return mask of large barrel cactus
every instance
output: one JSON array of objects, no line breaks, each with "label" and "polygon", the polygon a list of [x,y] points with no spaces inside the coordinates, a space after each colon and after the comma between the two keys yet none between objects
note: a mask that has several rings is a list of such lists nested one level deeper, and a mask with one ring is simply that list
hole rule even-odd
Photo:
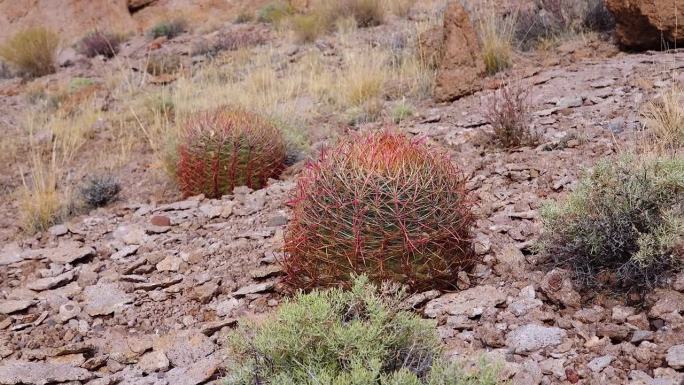
[{"label": "large barrel cactus", "polygon": [[322,154],[318,161],[309,165],[299,180],[293,201],[293,214],[286,236],[284,265],[289,283],[296,287],[331,286],[346,285],[355,274],[364,274],[376,282],[389,279],[407,284],[414,290],[454,287],[458,273],[472,265],[476,258],[472,250],[471,229],[474,219],[471,209],[471,199],[466,190],[464,176],[441,151],[432,150],[424,143],[396,133],[385,132],[353,135]]},{"label": "large barrel cactus", "polygon": [[280,130],[265,120],[256,115],[241,109],[228,107],[199,113],[190,118],[180,133],[178,152],[179,159],[177,170],[178,183],[182,192],[187,196],[201,194],[211,198],[218,198],[232,191],[237,186],[246,186],[256,189],[263,187],[269,178],[277,178],[283,169],[286,154],[284,141]]}]

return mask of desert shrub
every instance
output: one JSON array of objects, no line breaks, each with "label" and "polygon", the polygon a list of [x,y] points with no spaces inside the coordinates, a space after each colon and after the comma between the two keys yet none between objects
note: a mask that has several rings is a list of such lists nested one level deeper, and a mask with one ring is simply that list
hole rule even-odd
[{"label": "desert shrub", "polygon": [[397,124],[406,119],[410,117],[414,114],[414,108],[409,103],[403,100],[398,103],[392,108],[391,113],[392,118],[393,122]]},{"label": "desert shrub", "polygon": [[91,207],[101,207],[106,205],[115,199],[120,191],[121,188],[118,179],[111,175],[94,175],[86,180],[80,191],[84,202]]},{"label": "desert shrub", "polygon": [[484,114],[486,118],[492,126],[495,140],[498,144],[505,148],[513,148],[528,145],[536,144],[538,141],[538,135],[531,129],[530,124],[531,120],[529,102],[527,94],[520,84],[507,84],[500,88],[495,93],[490,99],[485,107]]},{"label": "desert shrub", "polygon": [[2,46],[0,48],[0,57],[17,68],[23,75],[35,77],[47,75],[55,72],[55,62],[58,46],[59,48],[59,38],[56,33],[41,27],[35,27],[17,33]]},{"label": "desert shrub", "polygon": [[254,20],[255,16],[252,12],[246,9],[242,9],[237,15],[234,20],[235,25],[236,24],[241,24],[248,23]]},{"label": "desert shrub", "polygon": [[684,248],[684,159],[653,159],[638,163],[633,157],[626,157],[616,162],[606,160],[601,162],[581,180],[576,190],[571,193],[563,203],[546,205],[542,211],[544,230],[540,243],[540,250],[551,257],[555,264],[574,269],[577,279],[587,287],[609,287],[614,290],[629,290],[649,287],[662,282],[668,277],[668,272],[681,267],[681,254]]},{"label": "desert shrub", "polygon": [[290,21],[292,30],[293,30],[296,40],[303,43],[315,41],[320,35],[326,31],[327,27],[323,19],[319,16],[315,14],[299,14],[293,16]]},{"label": "desert shrub", "polygon": [[169,53],[162,53],[158,54],[154,54],[149,56],[147,60],[145,66],[146,72],[154,76],[157,76],[165,74],[171,74],[176,72],[180,69],[181,65],[180,59],[177,55]]},{"label": "desert shrub", "polygon": [[158,38],[163,36],[168,39],[172,39],[185,31],[187,27],[187,24],[184,19],[177,19],[173,20],[162,21],[156,24],[148,31],[148,35],[153,38]]},{"label": "desert shrub", "polygon": [[206,112],[198,113],[190,118],[180,134],[178,157],[177,176],[181,191],[187,196],[201,194],[215,199],[231,192],[235,187],[244,185],[257,189],[265,186],[269,178],[277,177],[284,168],[286,152],[282,134],[275,126],[256,115],[240,109],[227,107]]},{"label": "desert shrub", "polygon": [[646,104],[641,113],[644,125],[648,133],[653,139],[652,141],[656,148],[668,150],[676,149],[684,146],[684,93],[680,90],[676,88],[672,88],[660,97]]},{"label": "desert shrub", "polygon": [[282,1],[275,1],[270,3],[269,3],[260,9],[257,15],[257,20],[262,23],[277,24],[287,17],[293,14],[294,10],[291,5],[286,2]]},{"label": "desert shrub", "polygon": [[512,45],[515,26],[515,16],[504,17],[498,14],[497,8],[488,7],[483,9],[479,16],[476,24],[479,38],[481,43],[482,54],[486,70],[489,75],[494,74],[511,66],[512,62]]},{"label": "desert shrub", "polygon": [[465,188],[465,178],[442,152],[430,149],[423,143],[400,134],[387,132],[353,135],[341,140],[337,145],[323,153],[318,161],[310,164],[300,177],[292,200],[293,217],[287,232],[285,249],[287,256],[283,262],[290,284],[298,287],[331,286],[348,283],[354,274],[366,274],[374,281],[390,279],[404,283],[417,290],[433,287],[453,287],[457,273],[473,264],[470,229],[474,220],[471,210],[471,200]]},{"label": "desert shrub", "polygon": [[351,291],[336,289],[299,294],[279,308],[276,315],[259,325],[242,326],[229,337],[230,359],[226,384],[233,385],[269,384],[277,385],[352,384],[408,385],[492,385],[497,384],[498,367],[483,361],[479,368],[469,371],[463,369],[459,364],[446,362],[443,358],[433,321],[422,319],[414,313],[399,310],[401,296],[395,293],[384,293],[368,283],[365,277],[355,279]]},{"label": "desert shrub", "polygon": [[587,9],[583,21],[583,25],[586,29],[600,32],[611,31],[615,26],[615,20],[613,15],[607,8],[604,0],[588,0]]},{"label": "desert shrub", "polygon": [[264,44],[266,41],[266,36],[260,33],[249,30],[239,30],[228,33],[220,33],[213,47],[215,52],[224,51],[234,51],[240,49],[252,47]]},{"label": "desert shrub", "polygon": [[119,47],[123,40],[123,39],[120,35],[97,31],[95,31],[83,37],[78,44],[79,52],[88,57],[94,57],[98,55],[101,55],[107,58],[113,58],[119,51]]},{"label": "desert shrub", "polygon": [[383,23],[385,15],[385,9],[381,0],[342,0],[338,2],[340,14],[342,17],[347,16],[353,17],[356,21],[359,27],[369,27],[379,25]]}]

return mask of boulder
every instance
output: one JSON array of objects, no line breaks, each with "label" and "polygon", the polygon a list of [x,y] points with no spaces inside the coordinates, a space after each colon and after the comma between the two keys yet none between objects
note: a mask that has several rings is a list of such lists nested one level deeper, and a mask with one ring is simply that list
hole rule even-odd
[{"label": "boulder", "polygon": [[468,14],[459,1],[452,0],[445,9],[443,27],[426,31],[420,38],[422,50],[429,61],[433,61],[437,68],[434,96],[437,101],[452,101],[466,95],[471,94],[481,89],[481,79],[485,72],[485,67],[474,26],[469,18]]},{"label": "boulder", "polygon": [[666,0],[606,0],[606,6],[614,15],[616,22],[616,36],[619,42],[623,47],[640,50],[651,49],[659,49],[663,47],[663,39],[668,43],[670,47],[674,47],[673,42],[684,39],[684,29],[677,25],[684,19],[684,7],[680,1]]}]

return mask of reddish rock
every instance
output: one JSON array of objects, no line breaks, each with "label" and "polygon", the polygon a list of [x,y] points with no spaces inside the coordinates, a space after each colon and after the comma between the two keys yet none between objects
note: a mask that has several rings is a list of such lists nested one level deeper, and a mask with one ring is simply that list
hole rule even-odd
[{"label": "reddish rock", "polygon": [[152,225],[157,226],[170,226],[171,224],[170,218],[166,216],[160,215],[156,215],[152,217],[151,216],[150,222]]},{"label": "reddish rock", "polygon": [[679,25],[684,18],[684,4],[678,0],[606,0],[606,7],[614,14],[616,22],[616,37],[621,45],[631,49],[658,49],[663,48],[663,39],[667,42],[670,48],[674,47],[673,42],[684,40],[684,29]]},{"label": "reddish rock", "polygon": [[452,101],[481,89],[483,76],[485,72],[485,67],[474,27],[466,11],[459,1],[451,1],[445,10],[443,28],[429,30],[421,39],[421,44],[428,60],[434,60],[437,65],[434,96],[437,101]]}]

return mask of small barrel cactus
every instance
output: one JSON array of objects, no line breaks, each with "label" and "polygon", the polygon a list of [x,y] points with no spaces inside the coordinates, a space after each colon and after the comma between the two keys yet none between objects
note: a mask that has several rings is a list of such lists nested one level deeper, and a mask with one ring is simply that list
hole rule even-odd
[{"label": "small barrel cactus", "polygon": [[458,273],[472,265],[476,258],[472,248],[471,228],[475,219],[471,209],[472,202],[465,188],[466,179],[442,152],[429,149],[424,143],[390,131],[354,135],[340,142],[336,147],[324,152],[316,163],[310,163],[300,178],[291,203],[293,207],[292,219],[286,233],[284,266],[290,285],[302,288],[344,285],[350,283],[353,275],[364,274],[375,281],[391,279],[406,284],[413,290],[454,287]]},{"label": "small barrel cactus", "polygon": [[285,166],[286,151],[283,137],[279,129],[261,117],[241,109],[228,107],[199,113],[191,117],[181,131],[178,149],[178,158],[177,177],[181,191],[187,196],[202,194],[210,198],[218,198],[231,192],[237,186],[246,186],[257,189],[266,185],[268,178],[277,178]]}]

